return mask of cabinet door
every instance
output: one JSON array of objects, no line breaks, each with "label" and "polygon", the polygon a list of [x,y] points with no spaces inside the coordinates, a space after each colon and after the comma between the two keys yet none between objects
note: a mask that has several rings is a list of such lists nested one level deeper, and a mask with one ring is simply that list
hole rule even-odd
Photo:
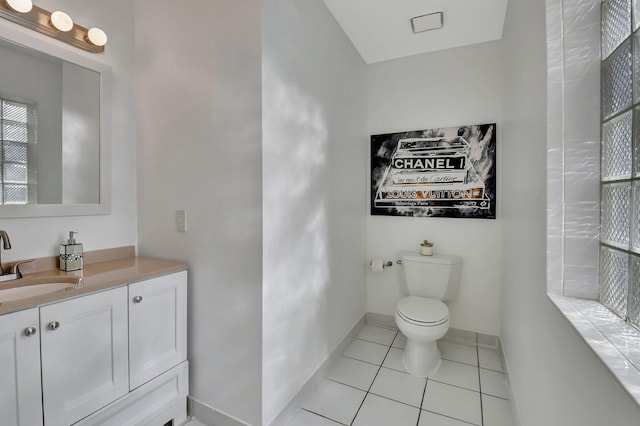
[{"label": "cabinet door", "polygon": [[127,319],[127,287],[122,287],[107,291],[42,307],[40,313],[41,324],[42,378],[45,425],[49,426],[62,425],[70,425],[128,392]]},{"label": "cabinet door", "polygon": [[0,424],[21,426],[42,425],[42,414],[40,366],[39,314],[37,308],[0,316]]},{"label": "cabinet door", "polygon": [[186,360],[186,344],[187,322],[186,315],[187,271],[168,275],[129,285],[129,309],[130,389],[133,389]]}]

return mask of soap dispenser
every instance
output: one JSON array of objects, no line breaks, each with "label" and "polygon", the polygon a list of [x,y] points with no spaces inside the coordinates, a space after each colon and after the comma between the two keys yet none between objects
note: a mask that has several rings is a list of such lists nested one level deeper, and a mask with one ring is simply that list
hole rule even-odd
[{"label": "soap dispenser", "polygon": [[75,231],[69,231],[69,237],[66,244],[60,244],[60,269],[63,271],[74,271],[83,269],[83,244],[77,243],[74,237]]}]

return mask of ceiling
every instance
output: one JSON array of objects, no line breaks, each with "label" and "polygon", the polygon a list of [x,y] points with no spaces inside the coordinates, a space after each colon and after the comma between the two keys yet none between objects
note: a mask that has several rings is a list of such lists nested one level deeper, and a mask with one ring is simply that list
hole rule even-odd
[{"label": "ceiling", "polygon": [[[429,52],[500,39],[502,34],[508,0],[323,0],[326,5],[363,58],[369,64]],[[413,34],[410,18],[440,11],[444,11],[444,28]]]}]

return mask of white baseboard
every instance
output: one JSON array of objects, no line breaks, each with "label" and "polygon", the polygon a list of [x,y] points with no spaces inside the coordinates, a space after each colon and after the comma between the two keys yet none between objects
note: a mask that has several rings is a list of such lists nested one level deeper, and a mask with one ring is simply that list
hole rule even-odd
[{"label": "white baseboard", "polygon": [[518,426],[523,425],[517,408],[516,401],[517,399],[515,394],[511,385],[509,369],[509,364],[505,355],[502,344],[503,343],[499,342],[499,352],[504,367],[505,373],[507,377],[507,382],[509,385],[509,404],[510,404],[513,416],[514,426]]},{"label": "white baseboard", "polygon": [[398,329],[395,321],[395,317],[390,315],[375,313],[368,312],[366,315],[366,323],[371,325],[378,326],[391,329],[396,330]]},{"label": "white baseboard", "polygon": [[252,426],[228,414],[218,410],[190,396],[188,398],[188,414],[202,423],[208,426]]}]

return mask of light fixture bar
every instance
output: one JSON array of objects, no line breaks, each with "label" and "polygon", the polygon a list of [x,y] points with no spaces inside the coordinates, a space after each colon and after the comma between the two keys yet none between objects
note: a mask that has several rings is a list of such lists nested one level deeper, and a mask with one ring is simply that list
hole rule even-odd
[{"label": "light fixture bar", "polygon": [[60,31],[55,28],[51,25],[51,13],[34,5],[32,9],[26,13],[22,13],[16,12],[9,7],[5,0],[0,0],[0,17],[4,18],[8,20],[43,34],[67,43],[83,50],[95,53],[100,53],[104,51],[104,46],[100,46],[90,43],[87,38],[88,29],[79,25],[74,23],[70,31],[66,32]]}]

